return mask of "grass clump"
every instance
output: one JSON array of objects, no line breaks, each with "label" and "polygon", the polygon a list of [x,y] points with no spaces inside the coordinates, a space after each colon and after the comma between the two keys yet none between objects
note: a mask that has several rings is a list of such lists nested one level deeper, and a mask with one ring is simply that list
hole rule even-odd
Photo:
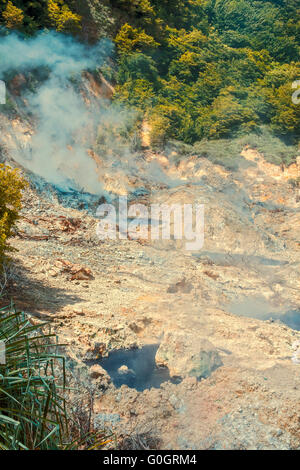
[{"label": "grass clump", "polygon": [[236,170],[242,165],[251,165],[251,164],[240,155],[244,148],[248,147],[257,150],[269,162],[278,165],[283,165],[288,166],[296,161],[296,157],[300,153],[296,143],[286,141],[279,137],[274,136],[268,129],[263,127],[256,133],[251,133],[245,136],[242,136],[231,139],[205,140],[195,143],[193,147],[192,153],[209,159],[212,163],[222,165],[227,169],[232,171]]},{"label": "grass clump", "polygon": [[[7,307],[0,310],[0,338],[2,349],[0,369],[0,450],[59,450],[82,449],[97,449],[107,443],[107,437],[104,432],[96,434],[90,431],[83,439],[76,430],[72,432],[74,420],[68,411],[70,407],[67,398],[65,360],[58,352],[58,345],[53,342],[54,337],[51,333],[47,334],[40,328],[46,325],[34,326],[24,313],[18,313],[12,308]],[[3,345],[5,345],[5,360],[3,353]]]},{"label": "grass clump", "polygon": [[239,139],[243,145],[255,149],[264,156],[265,159],[270,163],[278,165],[285,164],[283,165],[288,166],[295,162],[297,156],[300,152],[299,145],[285,138],[273,135],[267,127],[263,127],[259,133],[250,134]]}]

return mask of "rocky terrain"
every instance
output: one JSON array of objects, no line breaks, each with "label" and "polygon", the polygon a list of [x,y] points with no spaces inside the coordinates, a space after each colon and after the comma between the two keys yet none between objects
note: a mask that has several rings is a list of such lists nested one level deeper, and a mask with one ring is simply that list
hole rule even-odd
[{"label": "rocky terrain", "polygon": [[[176,151],[157,154],[147,151],[136,162],[137,170],[134,178],[120,171],[115,177],[105,169],[105,162],[98,162],[105,190],[111,194],[128,194],[130,202],[205,205],[205,245],[199,252],[185,251],[182,241],[99,240],[96,233],[97,220],[95,216],[99,198],[86,199],[81,193],[62,193],[31,175],[31,184],[24,196],[24,206],[13,246],[19,250],[14,254],[15,270],[9,296],[30,315],[33,322],[50,321],[61,343],[67,343],[66,352],[75,375],[94,391],[93,419],[96,427],[112,427],[130,449],[136,446],[175,449],[300,449],[300,312],[299,191],[300,161],[288,168],[282,168],[268,163],[254,150],[245,147],[238,170],[229,170],[197,156],[177,158]],[[166,183],[154,184],[147,172],[155,164],[165,176]]]}]

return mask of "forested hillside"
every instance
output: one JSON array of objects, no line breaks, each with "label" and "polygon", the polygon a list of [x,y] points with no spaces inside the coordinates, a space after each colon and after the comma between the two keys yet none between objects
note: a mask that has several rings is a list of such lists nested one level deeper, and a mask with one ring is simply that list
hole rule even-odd
[{"label": "forested hillside", "polygon": [[11,1],[1,0],[1,23],[8,28],[32,34],[37,30],[54,28],[59,31],[78,35],[82,41],[94,42],[105,35],[112,37],[116,45],[116,54],[111,66],[104,74],[116,85],[115,99],[145,112],[152,120],[153,141],[160,144],[170,137],[192,143],[204,138],[215,139],[231,137],[260,131],[262,125],[270,127],[273,133],[295,142],[300,134],[300,106],[292,102],[292,83],[300,77],[299,57],[300,45],[300,0],[116,0],[112,1],[88,0],[43,0],[29,1],[15,0]]}]

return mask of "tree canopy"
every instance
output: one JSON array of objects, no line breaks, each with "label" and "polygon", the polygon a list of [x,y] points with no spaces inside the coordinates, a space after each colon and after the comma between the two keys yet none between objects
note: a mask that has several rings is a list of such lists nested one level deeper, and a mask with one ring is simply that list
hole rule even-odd
[{"label": "tree canopy", "polygon": [[48,28],[81,36],[83,40],[96,41],[100,36],[109,35],[115,41],[117,56],[109,76],[115,81],[116,89],[115,99],[131,107],[135,107],[147,114],[164,139],[170,137],[190,143],[206,138],[219,139],[259,130],[262,125],[267,125],[276,134],[298,139],[300,134],[300,106],[292,102],[292,83],[300,78],[300,39],[300,0],[91,0],[34,0],[30,1],[14,0],[0,0],[0,16],[4,25],[32,35],[37,29]]}]

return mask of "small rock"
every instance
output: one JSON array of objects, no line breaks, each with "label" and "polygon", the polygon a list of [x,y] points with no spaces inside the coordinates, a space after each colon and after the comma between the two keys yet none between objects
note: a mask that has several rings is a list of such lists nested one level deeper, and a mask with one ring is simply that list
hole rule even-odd
[{"label": "small rock", "polygon": [[109,376],[107,372],[99,365],[96,364],[96,365],[91,366],[89,370],[90,377],[93,379],[106,378],[106,380]]},{"label": "small rock", "polygon": [[128,373],[129,370],[127,366],[124,365],[122,366],[118,369],[118,373],[120,374],[124,374]]},{"label": "small rock", "polygon": [[128,366],[124,365],[122,366],[118,369],[118,373],[121,375],[126,375],[134,377],[136,376],[135,372],[127,367]]},{"label": "small rock", "polygon": [[167,290],[167,293],[183,293],[187,294],[190,293],[193,288],[192,284],[188,283],[184,277],[183,279],[175,284],[171,285]]}]

